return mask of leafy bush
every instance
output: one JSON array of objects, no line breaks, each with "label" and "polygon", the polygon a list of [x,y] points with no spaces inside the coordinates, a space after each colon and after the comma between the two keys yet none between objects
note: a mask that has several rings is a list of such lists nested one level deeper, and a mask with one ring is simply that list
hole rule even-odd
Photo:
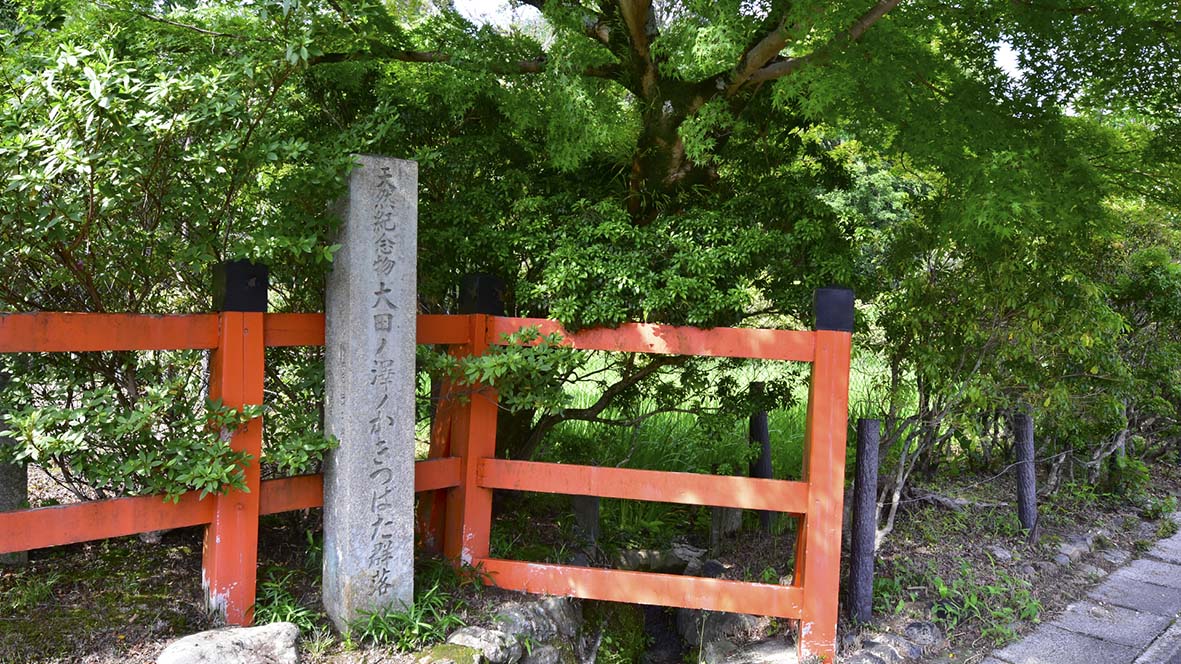
[{"label": "leafy bush", "polygon": [[64,477],[81,476],[99,497],[128,494],[161,493],[172,499],[189,490],[199,490],[201,496],[223,492],[227,487],[246,488],[243,468],[250,456],[231,449],[224,431],[233,431],[262,413],[258,406],[235,410],[211,401],[202,409],[193,408],[186,402],[184,384],[176,382],[161,387],[151,386],[128,408],[122,407],[113,388],[102,386],[72,394],[67,406],[30,406],[4,416],[16,444],[0,447],[0,461],[36,463],[59,472]]}]

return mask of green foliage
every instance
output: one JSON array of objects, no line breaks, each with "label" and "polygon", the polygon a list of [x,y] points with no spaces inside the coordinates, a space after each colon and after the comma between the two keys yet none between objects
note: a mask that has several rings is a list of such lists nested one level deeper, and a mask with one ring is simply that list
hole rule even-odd
[{"label": "green foliage", "polygon": [[1032,594],[1028,581],[1015,577],[1000,569],[995,569],[995,580],[990,583],[982,583],[971,568],[965,563],[957,575],[948,581],[933,573],[928,578],[937,596],[932,612],[936,620],[950,632],[961,624],[971,620],[980,624],[983,636],[992,640],[995,645],[1001,645],[1014,639],[1016,635],[1011,625],[1018,621],[1037,621],[1041,611],[1041,604]]},{"label": "green foliage", "polygon": [[54,586],[62,579],[62,575],[56,572],[36,573],[17,573],[15,581],[5,590],[0,595],[0,606],[8,613],[15,614],[35,611],[43,603],[52,597]]},{"label": "green foliage", "polygon": [[188,490],[199,490],[201,496],[222,492],[230,487],[245,488],[243,469],[250,456],[231,450],[224,432],[233,431],[261,414],[261,408],[251,407],[235,410],[210,401],[203,410],[192,409],[183,401],[184,383],[176,382],[163,388],[147,387],[129,411],[122,409],[113,388],[102,386],[70,395],[71,407],[28,407],[4,416],[16,444],[3,447],[4,462],[32,462],[56,469],[67,477],[78,472],[99,496],[126,494],[159,493],[174,500]]},{"label": "green foliage", "polygon": [[596,660],[611,664],[626,664],[640,660],[648,645],[648,638],[644,630],[644,621],[641,608],[636,605],[602,602],[585,602],[583,608],[586,626],[590,629],[599,631],[601,638]]},{"label": "green foliage", "polygon": [[440,588],[437,582],[421,591],[416,589],[413,605],[399,609],[389,608],[366,614],[352,626],[360,639],[380,645],[388,645],[401,652],[412,652],[442,641],[454,629],[464,625],[461,619],[451,612],[458,601]]},{"label": "green foliage", "polygon": [[259,624],[266,624],[274,622],[290,622],[299,627],[301,633],[311,636],[323,618],[322,614],[306,607],[294,596],[291,589],[299,577],[299,572],[272,566],[267,568],[263,575],[263,579],[258,585],[254,610],[254,621]]}]

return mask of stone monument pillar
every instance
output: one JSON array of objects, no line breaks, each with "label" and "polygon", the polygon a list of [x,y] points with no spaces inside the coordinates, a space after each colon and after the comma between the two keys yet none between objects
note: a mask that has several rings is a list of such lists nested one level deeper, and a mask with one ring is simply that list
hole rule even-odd
[{"label": "stone monument pillar", "polygon": [[327,282],[325,432],[338,438],[340,446],[329,454],[325,467],[323,601],[328,615],[341,630],[368,611],[411,604],[413,597],[416,292],[417,170],[416,162],[373,156],[361,156],[349,177],[348,192],[340,207],[342,222],[338,250]]}]

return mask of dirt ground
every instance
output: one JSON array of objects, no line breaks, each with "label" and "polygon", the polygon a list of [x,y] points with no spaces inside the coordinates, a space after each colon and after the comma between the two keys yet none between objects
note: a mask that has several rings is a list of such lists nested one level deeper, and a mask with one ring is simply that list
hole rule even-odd
[{"label": "dirt ground", "polygon": [[[1007,478],[942,478],[923,489],[974,503],[956,510],[921,498],[906,503],[895,528],[878,552],[874,623],[869,626],[842,625],[842,643],[852,650],[863,632],[899,631],[913,620],[935,621],[948,637],[944,646],[933,650],[925,662],[979,662],[993,647],[1015,639],[1080,595],[1098,580],[1094,571],[1108,572],[1116,567],[1102,553],[1113,549],[1135,556],[1169,528],[1159,512],[1167,497],[1181,495],[1181,471],[1164,463],[1152,469],[1152,481],[1144,496],[1134,501],[1068,487],[1041,502],[1042,533],[1037,545],[1026,542],[1017,525],[1013,506],[1013,488]],[[126,664],[149,662],[173,639],[215,626],[203,607],[201,592],[201,528],[164,532],[157,543],[131,537],[31,552],[26,567],[0,567],[0,663],[49,663]],[[387,647],[350,643],[331,633],[318,609],[318,510],[264,518],[261,529],[260,580],[281,579],[293,605],[302,609],[315,630],[305,631],[302,661],[342,664],[403,664],[411,659]],[[789,582],[793,536],[790,529],[775,536],[748,532],[724,541],[716,555],[729,578],[771,582]],[[467,624],[486,622],[492,608],[512,594],[464,587],[451,594],[449,607]],[[529,531],[538,557],[570,554],[560,548],[569,531],[558,514]],[[1060,544],[1088,534],[1095,536],[1095,551],[1063,567],[1052,562]],[[765,621],[766,631],[782,631],[781,622]]]}]

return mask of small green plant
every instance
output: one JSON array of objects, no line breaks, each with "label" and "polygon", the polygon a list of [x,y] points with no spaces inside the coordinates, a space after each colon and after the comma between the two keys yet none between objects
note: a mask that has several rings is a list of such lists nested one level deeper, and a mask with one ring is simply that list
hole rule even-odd
[{"label": "small green plant", "polygon": [[313,658],[319,658],[325,656],[332,648],[336,644],[336,640],[330,630],[324,627],[318,626],[312,630],[310,635],[304,637],[302,643],[303,647],[307,654]]},{"label": "small green plant", "polygon": [[1161,539],[1170,537],[1178,532],[1179,528],[1178,523],[1170,519],[1162,519],[1159,523],[1156,532],[1156,536]]},{"label": "small green plant", "polygon": [[62,579],[61,574],[53,572],[37,575],[30,573],[20,574],[12,587],[0,594],[0,607],[7,612],[16,612],[34,609],[53,596],[53,587]]},{"label": "small green plant", "polygon": [[1148,520],[1155,520],[1162,519],[1177,511],[1177,500],[1175,496],[1170,495],[1163,498],[1149,498],[1146,502],[1142,509],[1143,517]]},{"label": "small green plant", "polygon": [[401,652],[413,652],[442,641],[453,628],[464,626],[464,622],[451,611],[462,607],[463,603],[440,589],[437,581],[423,592],[417,593],[413,604],[399,609],[390,608],[366,614],[352,626],[361,640],[380,645],[388,645]]},{"label": "small green plant", "polygon": [[298,626],[303,634],[314,630],[321,614],[300,604],[290,590],[295,584],[297,573],[278,567],[269,567],[265,573],[265,579],[259,584],[254,615],[256,623],[263,624],[278,622],[290,622]]}]

